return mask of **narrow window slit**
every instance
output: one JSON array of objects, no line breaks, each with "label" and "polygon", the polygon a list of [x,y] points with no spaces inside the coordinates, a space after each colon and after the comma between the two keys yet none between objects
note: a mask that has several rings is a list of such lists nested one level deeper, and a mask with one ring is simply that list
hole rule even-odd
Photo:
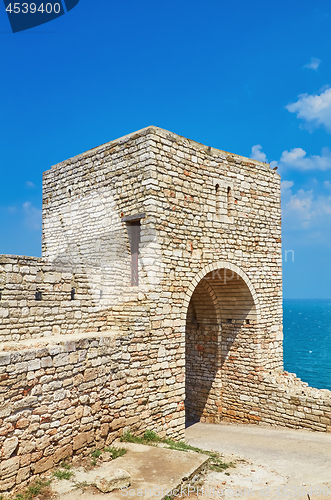
[{"label": "narrow window slit", "polygon": [[227,213],[228,217],[231,217],[232,215],[232,190],[230,186],[228,186],[227,191]]},{"label": "narrow window slit", "polygon": [[216,184],[215,188],[216,202],[216,214],[219,215],[220,213],[220,209],[221,205],[220,200],[220,188],[219,184]]},{"label": "narrow window slit", "polygon": [[127,224],[129,236],[130,243],[131,259],[131,286],[139,286],[138,263],[139,248],[140,238],[140,231],[141,229],[140,220],[138,221],[133,221]]},{"label": "narrow window slit", "polygon": [[71,300],[75,300],[75,295],[76,291],[75,288],[72,288],[71,293]]},{"label": "narrow window slit", "polygon": [[35,296],[35,300],[37,301],[41,301],[42,299],[42,292],[40,291],[36,291]]}]

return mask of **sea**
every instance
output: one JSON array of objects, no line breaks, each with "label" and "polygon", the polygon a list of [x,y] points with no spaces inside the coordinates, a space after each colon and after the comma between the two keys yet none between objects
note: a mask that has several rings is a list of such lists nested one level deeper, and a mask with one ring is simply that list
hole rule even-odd
[{"label": "sea", "polygon": [[284,369],[289,372],[294,373],[303,381],[308,383],[311,386],[320,389],[327,389],[331,390],[331,299],[284,299],[283,306],[284,348]]}]

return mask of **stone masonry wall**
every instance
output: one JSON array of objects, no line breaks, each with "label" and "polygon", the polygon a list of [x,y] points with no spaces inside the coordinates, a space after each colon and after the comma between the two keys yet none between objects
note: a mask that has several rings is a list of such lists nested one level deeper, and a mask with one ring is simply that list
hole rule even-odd
[{"label": "stone masonry wall", "polygon": [[[0,256],[0,338],[1,342],[16,341],[72,333],[103,330],[110,327],[111,321],[100,307],[100,301],[95,299],[99,299],[99,290],[90,289],[86,276],[67,272],[61,272],[52,265],[38,258],[9,256]],[[36,300],[36,292],[41,292],[40,300]],[[74,289],[74,296],[71,295]]]},{"label": "stone masonry wall", "polygon": [[[24,485],[32,478],[53,467],[66,457],[76,454],[86,454],[111,442],[122,433],[124,428],[130,428],[134,432],[144,432],[147,428],[174,438],[183,438],[184,409],[178,403],[174,386],[173,398],[162,399],[162,393],[178,370],[175,363],[169,363],[169,352],[152,342],[147,346],[142,344],[142,339],[133,335],[118,334],[109,336],[81,334],[79,339],[72,335],[64,335],[62,341],[41,341],[34,346],[24,347],[19,352],[10,350],[0,353],[0,450],[1,454],[0,475],[0,491],[6,491],[18,485]],[[158,373],[157,383],[151,373]],[[150,367],[151,362],[155,366],[151,372]]]}]

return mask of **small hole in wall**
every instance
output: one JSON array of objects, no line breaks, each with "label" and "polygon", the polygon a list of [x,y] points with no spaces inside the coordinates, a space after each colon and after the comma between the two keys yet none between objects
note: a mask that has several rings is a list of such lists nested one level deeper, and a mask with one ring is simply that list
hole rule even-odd
[{"label": "small hole in wall", "polygon": [[70,198],[72,193],[71,189],[68,189],[68,194]]},{"label": "small hole in wall", "polygon": [[219,191],[219,184],[216,184],[215,189],[216,195]]},{"label": "small hole in wall", "polygon": [[103,293],[102,289],[101,291],[100,289],[100,299],[102,299]]},{"label": "small hole in wall", "polygon": [[71,300],[75,300],[75,292],[76,292],[75,288],[72,288],[71,293]]},{"label": "small hole in wall", "polygon": [[0,291],[0,301],[2,299],[2,295],[3,291],[1,289]]},{"label": "small hole in wall", "polygon": [[35,296],[35,300],[37,301],[41,301],[42,299],[42,292],[40,291],[36,291]]},{"label": "small hole in wall", "polygon": [[245,322],[246,324],[250,324],[250,320],[248,319],[246,319]]},{"label": "small hole in wall", "polygon": [[232,323],[232,319],[227,319],[227,323]]}]

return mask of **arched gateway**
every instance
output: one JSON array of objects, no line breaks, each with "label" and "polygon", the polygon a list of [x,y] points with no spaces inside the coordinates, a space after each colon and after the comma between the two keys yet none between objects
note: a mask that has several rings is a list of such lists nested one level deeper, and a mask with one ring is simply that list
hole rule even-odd
[{"label": "arched gateway", "polygon": [[186,394],[185,405],[187,421],[195,421],[199,420],[216,422],[231,415],[231,411],[239,410],[240,405],[234,396],[237,381],[255,369],[254,356],[254,339],[253,332],[258,325],[259,315],[259,306],[256,294],[248,277],[236,266],[223,262],[218,262],[203,269],[194,280],[185,299],[186,311],[185,325],[186,345]]}]

